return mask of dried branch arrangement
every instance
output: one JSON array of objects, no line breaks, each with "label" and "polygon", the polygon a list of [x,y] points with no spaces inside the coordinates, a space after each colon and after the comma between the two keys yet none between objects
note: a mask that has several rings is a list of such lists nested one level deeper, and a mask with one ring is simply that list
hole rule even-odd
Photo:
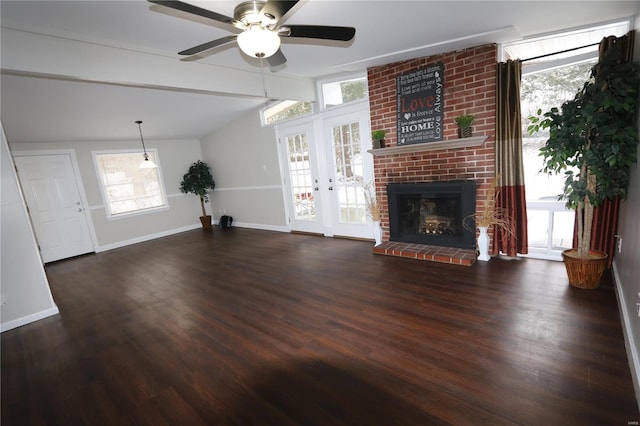
[{"label": "dried branch arrangement", "polygon": [[500,190],[498,184],[500,176],[498,174],[493,180],[486,194],[484,202],[484,207],[482,211],[468,216],[463,219],[463,225],[468,231],[476,232],[473,223],[470,219],[475,219],[475,227],[489,227],[493,225],[501,229],[510,235],[514,235],[513,224],[506,208],[496,207],[496,201]]},{"label": "dried branch arrangement", "polygon": [[372,192],[372,188],[370,184],[365,184],[367,185],[363,185],[365,198],[367,209],[367,214],[372,220],[376,222],[380,221],[381,212],[380,209],[380,205],[375,195],[375,192]]}]

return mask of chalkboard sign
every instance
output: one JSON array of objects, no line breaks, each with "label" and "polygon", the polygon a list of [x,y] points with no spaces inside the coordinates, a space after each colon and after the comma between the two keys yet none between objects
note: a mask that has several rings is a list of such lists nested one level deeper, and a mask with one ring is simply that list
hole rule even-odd
[{"label": "chalkboard sign", "polygon": [[410,73],[402,74],[396,78],[397,102],[397,121],[398,145],[402,145],[441,141],[443,137],[443,111],[444,107],[443,92],[443,64],[439,63]]}]

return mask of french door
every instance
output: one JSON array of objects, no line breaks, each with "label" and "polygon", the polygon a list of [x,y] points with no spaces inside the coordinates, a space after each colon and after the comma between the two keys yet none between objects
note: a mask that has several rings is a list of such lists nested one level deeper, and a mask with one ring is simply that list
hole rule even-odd
[{"label": "french door", "polygon": [[371,238],[373,234],[373,226],[367,216],[364,187],[372,181],[373,172],[372,156],[365,151],[371,148],[368,110],[340,111],[343,113],[329,116],[316,116],[303,124],[282,126],[278,127],[278,136],[285,179],[285,198],[288,203],[288,216],[291,229],[297,231],[318,233],[328,236],[343,236],[359,238]]},{"label": "french door", "polygon": [[372,224],[367,215],[367,209],[365,197],[365,186],[370,185],[373,180],[373,164],[372,155],[366,152],[371,146],[368,111],[344,114],[326,119],[323,124],[326,159],[325,165],[330,190],[328,194],[330,208],[328,214],[333,235],[363,238],[371,238],[373,234]]},{"label": "french door", "polygon": [[313,122],[300,125],[288,127],[279,132],[279,145],[281,153],[281,159],[284,155],[283,166],[283,175],[287,176],[284,181],[286,190],[285,200],[288,200],[288,217],[290,229],[297,231],[324,234],[323,211],[320,194],[320,172],[318,168],[318,153],[315,141]]}]

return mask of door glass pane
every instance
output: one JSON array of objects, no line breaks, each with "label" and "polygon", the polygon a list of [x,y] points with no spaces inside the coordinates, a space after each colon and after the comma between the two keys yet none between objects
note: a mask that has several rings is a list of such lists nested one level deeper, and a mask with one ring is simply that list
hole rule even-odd
[{"label": "door glass pane", "polygon": [[332,131],[335,177],[334,187],[336,192],[338,207],[338,219],[341,223],[366,224],[366,203],[364,195],[363,168],[359,122],[354,122],[333,127]]},{"label": "door glass pane", "polygon": [[292,198],[294,205],[294,214],[296,220],[309,221],[316,221],[316,214],[313,191],[311,167],[309,153],[309,146],[306,134],[302,133],[293,135],[287,137],[287,145],[290,175]]}]

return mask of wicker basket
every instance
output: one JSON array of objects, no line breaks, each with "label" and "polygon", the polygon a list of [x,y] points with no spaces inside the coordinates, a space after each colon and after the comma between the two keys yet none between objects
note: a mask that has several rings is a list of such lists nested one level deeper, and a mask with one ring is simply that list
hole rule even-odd
[{"label": "wicker basket", "polygon": [[576,248],[563,251],[562,255],[568,276],[570,285],[583,289],[595,289],[599,287],[600,280],[606,266],[608,254],[595,250],[590,250],[588,259],[578,257]]}]

